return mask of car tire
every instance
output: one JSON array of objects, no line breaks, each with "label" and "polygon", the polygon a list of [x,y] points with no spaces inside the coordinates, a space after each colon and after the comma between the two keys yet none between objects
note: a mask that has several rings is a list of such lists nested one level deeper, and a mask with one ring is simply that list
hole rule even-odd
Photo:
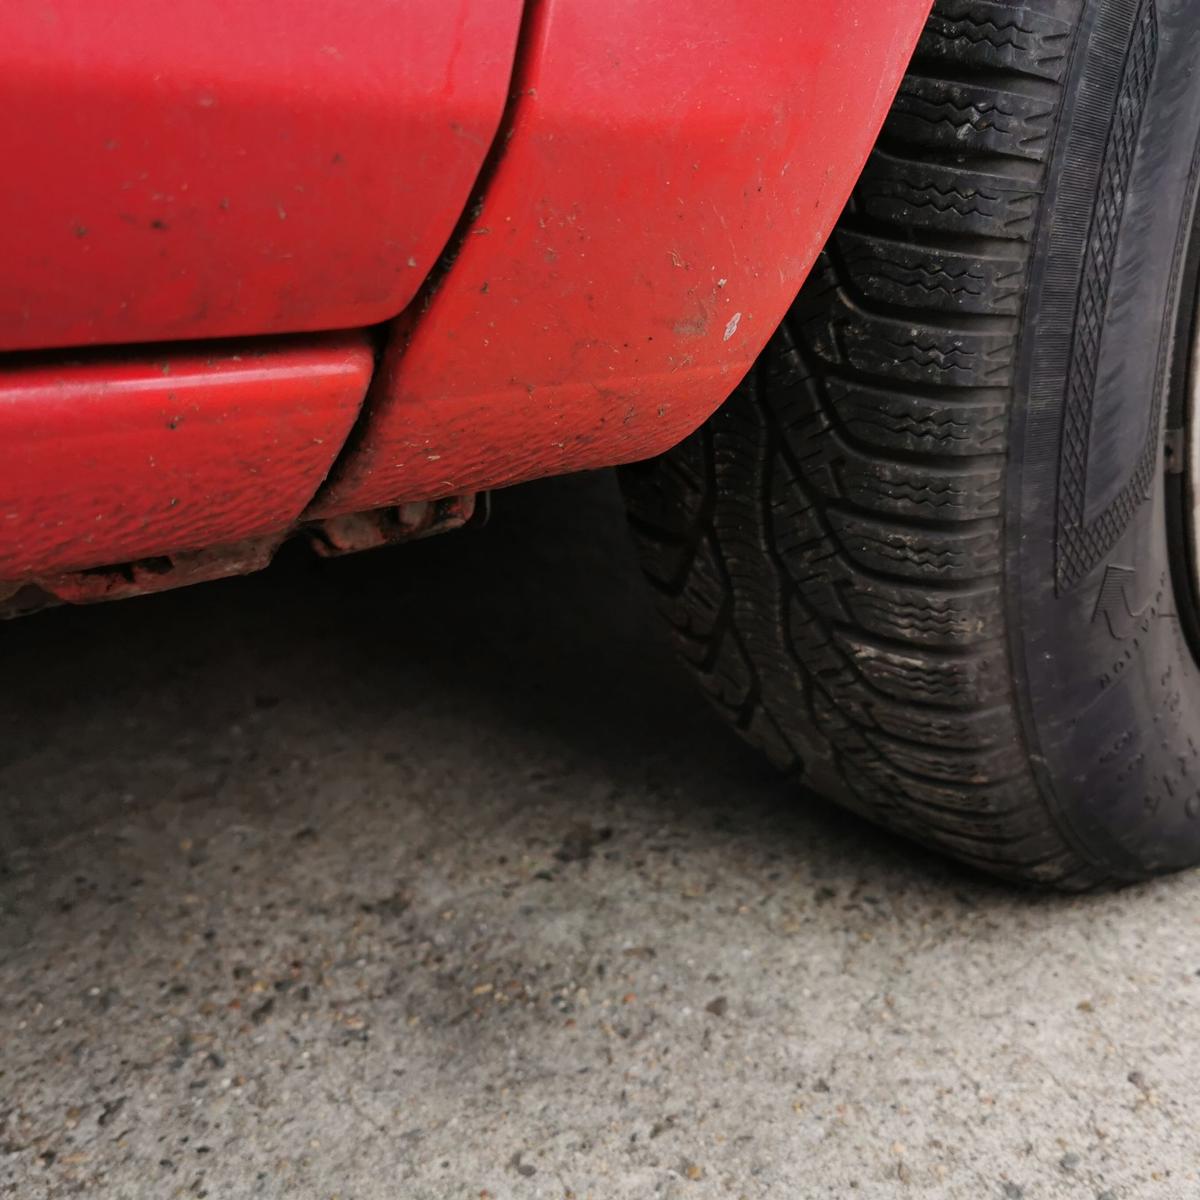
[{"label": "car tire", "polygon": [[936,0],[909,70],[849,205],[793,307],[746,380],[707,425],[662,458],[623,469],[622,483],[643,563],[684,656],[728,718],[805,787],[994,874],[1071,889],[1140,879],[1200,862],[1200,646],[1193,502],[1197,472],[1190,398],[1200,237],[1194,235],[1200,154],[1200,10],[1192,0]]}]

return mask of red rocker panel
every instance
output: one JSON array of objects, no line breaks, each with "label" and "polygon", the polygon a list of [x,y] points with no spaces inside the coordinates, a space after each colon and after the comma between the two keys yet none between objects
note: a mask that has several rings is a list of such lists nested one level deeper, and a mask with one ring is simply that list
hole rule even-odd
[{"label": "red rocker panel", "polygon": [[354,334],[248,347],[165,353],[159,357],[101,354],[86,362],[15,367],[7,372],[0,393],[0,580],[15,580],[228,543],[279,531],[293,523],[321,482],[354,421],[371,374],[373,354],[365,337]]}]

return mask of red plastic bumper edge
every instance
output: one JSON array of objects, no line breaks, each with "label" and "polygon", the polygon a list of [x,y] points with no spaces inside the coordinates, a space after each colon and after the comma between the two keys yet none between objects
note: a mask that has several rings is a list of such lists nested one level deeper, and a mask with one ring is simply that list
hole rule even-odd
[{"label": "red plastic bumper edge", "polygon": [[836,4],[730,3],[726,0],[548,0],[535,2],[523,32],[504,148],[452,266],[415,322],[398,323],[350,445],[310,512],[324,515],[511,484],[532,477],[646,457],[677,442],[711,413],[736,385],[779,322],[843,206],[880,126],[927,13],[930,0],[843,0]]}]

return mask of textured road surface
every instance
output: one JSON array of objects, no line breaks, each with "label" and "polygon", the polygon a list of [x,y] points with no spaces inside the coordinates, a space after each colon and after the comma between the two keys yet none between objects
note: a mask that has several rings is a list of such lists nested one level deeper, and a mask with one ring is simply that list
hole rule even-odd
[{"label": "textured road surface", "polygon": [[276,1197],[356,1200],[772,1197],[1153,1198],[1200,1194],[1200,874],[1097,898],[1067,899],[1022,895],[968,874],[793,792],[727,733],[676,670],[637,580],[607,476],[529,487],[500,498],[492,527],[356,560],[323,564],[294,553],[264,576],[88,611],[57,610],[0,629],[0,1197]]}]

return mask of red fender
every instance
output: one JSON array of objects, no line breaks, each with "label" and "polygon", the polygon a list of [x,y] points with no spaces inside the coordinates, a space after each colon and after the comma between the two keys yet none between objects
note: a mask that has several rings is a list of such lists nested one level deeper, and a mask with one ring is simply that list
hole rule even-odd
[{"label": "red fender", "polygon": [[848,197],[890,104],[929,8],[929,0],[852,0],[794,5],[771,0],[541,0],[528,15],[503,148],[452,265],[417,320],[398,323],[369,396],[365,421],[312,512],[330,513],[500,486],[537,476],[640,459],[670,447],[702,422],[732,391],[780,321]]}]

